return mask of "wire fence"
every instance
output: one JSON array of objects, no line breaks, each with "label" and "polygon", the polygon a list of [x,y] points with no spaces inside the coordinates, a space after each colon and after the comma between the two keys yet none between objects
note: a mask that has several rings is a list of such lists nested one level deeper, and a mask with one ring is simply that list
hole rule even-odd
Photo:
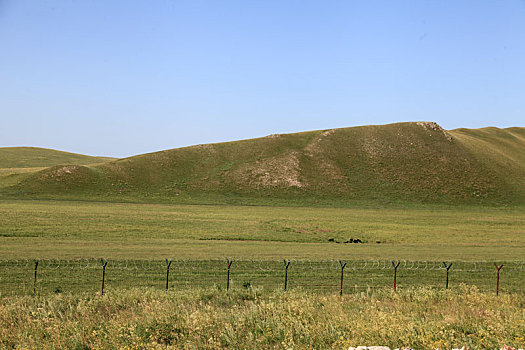
[{"label": "wire fence", "polygon": [[[93,259],[59,260],[55,259],[39,260],[22,259],[20,260],[0,260],[0,296],[13,295],[44,294],[67,292],[86,292],[99,293],[103,290],[138,287],[147,287],[163,289],[216,288],[225,290],[234,288],[281,289],[300,288],[318,292],[339,293],[353,293],[378,288],[404,288],[424,286],[432,288],[456,288],[462,283],[476,286],[483,291],[492,291],[502,293],[525,293],[525,261],[487,262],[388,261],[350,260],[345,262],[335,261],[289,260],[274,261],[252,260],[153,260],[107,260]],[[496,269],[503,263],[501,270]]]}]

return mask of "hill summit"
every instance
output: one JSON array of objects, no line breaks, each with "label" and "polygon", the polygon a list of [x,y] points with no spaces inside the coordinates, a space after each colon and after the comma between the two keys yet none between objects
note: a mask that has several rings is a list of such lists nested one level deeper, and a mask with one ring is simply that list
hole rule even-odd
[{"label": "hill summit", "polygon": [[434,122],[412,122],[375,126],[367,126],[274,135],[261,138],[231,142],[193,146],[141,155],[91,166],[81,165],[54,166],[27,176],[20,183],[5,190],[9,193],[31,197],[54,196],[101,198],[123,198],[175,200],[185,198],[228,198],[335,199],[345,201],[360,200],[390,202],[525,204],[525,128],[497,128],[445,130]]}]

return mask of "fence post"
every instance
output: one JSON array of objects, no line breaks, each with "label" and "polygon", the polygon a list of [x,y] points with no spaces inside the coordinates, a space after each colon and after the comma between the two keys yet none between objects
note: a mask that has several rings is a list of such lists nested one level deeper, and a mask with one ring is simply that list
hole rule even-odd
[{"label": "fence post", "polygon": [[33,295],[36,295],[36,291],[37,275],[37,268],[40,260],[34,259],[34,266],[35,264],[34,271],[34,282]]},{"label": "fence post", "polygon": [[449,271],[452,265],[452,263],[450,263],[447,267],[447,265],[444,261],[443,264],[446,270],[446,289],[448,289],[449,285]]},{"label": "fence post", "polygon": [[227,259],[227,292],[229,291],[230,279],[230,268],[233,261],[233,260],[230,261],[227,257],[226,261]]},{"label": "fence post", "polygon": [[108,262],[107,260],[101,259],[102,269],[103,267],[102,276],[102,280],[101,295],[104,295],[105,276],[106,267]]},{"label": "fence post", "polygon": [[498,297],[499,293],[499,285],[500,275],[500,271],[503,266],[503,264],[501,264],[498,268],[498,266],[495,262],[494,265],[497,270],[497,279],[496,294]]},{"label": "fence post", "polygon": [[343,292],[343,286],[344,268],[345,268],[347,264],[346,261],[343,265],[342,261],[339,260],[339,263],[341,267],[341,271],[340,286],[340,296],[342,296]]},{"label": "fence post", "polygon": [[290,264],[290,260],[286,261],[288,260],[284,259],[285,275],[284,287],[284,291],[288,290],[287,289],[287,276],[288,268]]},{"label": "fence post", "polygon": [[400,264],[400,261],[397,262],[397,264],[393,261],[392,260],[392,265],[394,268],[394,291],[398,290],[397,289],[397,269]]},{"label": "fence post", "polygon": [[167,259],[166,260],[166,264],[167,268],[166,275],[166,291],[168,290],[169,286],[169,272],[172,261]]}]

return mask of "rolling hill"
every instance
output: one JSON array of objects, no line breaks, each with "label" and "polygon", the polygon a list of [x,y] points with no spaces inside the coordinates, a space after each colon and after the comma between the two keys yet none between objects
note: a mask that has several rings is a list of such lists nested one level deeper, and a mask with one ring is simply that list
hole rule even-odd
[{"label": "rolling hill", "polygon": [[416,122],[374,126],[366,126],[277,135],[240,141],[201,145],[157,152],[108,162],[97,165],[56,165],[29,175],[16,184],[2,190],[4,195],[38,198],[78,198],[120,200],[215,201],[247,198],[265,200],[307,200],[368,201],[384,203],[401,202],[464,204],[525,204],[525,128],[496,128],[444,130],[438,124],[430,122]]},{"label": "rolling hill", "polygon": [[103,157],[95,157],[49,149],[34,147],[0,147],[0,169],[11,168],[25,168],[48,167],[57,165],[72,164],[78,164],[85,165],[101,163],[106,161],[115,160],[115,158]]},{"label": "rolling hill", "polygon": [[98,164],[108,161],[115,160],[115,158],[103,157],[95,157],[72,153],[36,147],[0,147],[0,188],[18,183],[26,176],[51,166],[73,164],[89,165]]}]

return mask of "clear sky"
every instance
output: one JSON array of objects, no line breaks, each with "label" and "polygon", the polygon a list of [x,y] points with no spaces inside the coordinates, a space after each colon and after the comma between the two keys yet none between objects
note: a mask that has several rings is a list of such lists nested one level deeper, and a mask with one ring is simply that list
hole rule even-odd
[{"label": "clear sky", "polygon": [[436,121],[445,128],[497,126],[525,126],[525,0],[422,1],[373,1],[242,0],[238,1],[119,0],[0,0],[0,146],[38,146],[94,155],[126,156],[195,144],[259,137],[269,134],[405,121]]}]

